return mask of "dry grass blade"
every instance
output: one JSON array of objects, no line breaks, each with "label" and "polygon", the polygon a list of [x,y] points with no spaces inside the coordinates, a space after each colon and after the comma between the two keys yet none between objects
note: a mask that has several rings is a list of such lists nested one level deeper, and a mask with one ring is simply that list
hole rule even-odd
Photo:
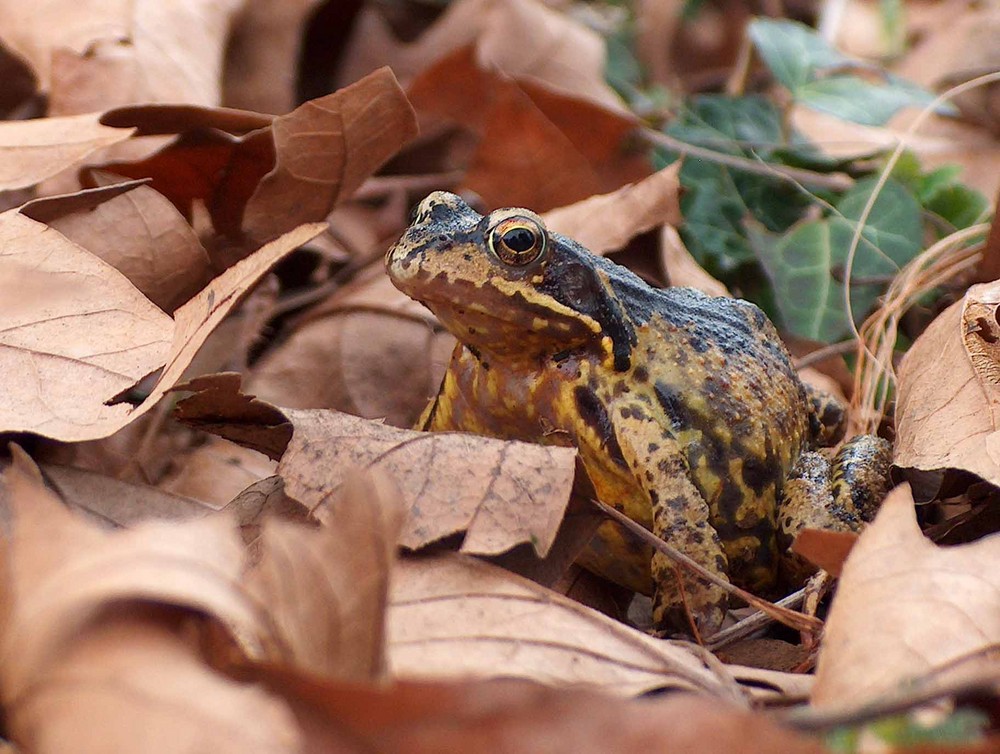
[{"label": "dry grass blade", "polygon": [[857,349],[858,365],[856,370],[851,413],[853,425],[848,434],[871,432],[876,431],[886,411],[887,404],[896,380],[893,357],[900,320],[908,309],[929,291],[952,280],[976,265],[980,261],[982,241],[988,231],[988,224],[978,224],[952,234],[942,239],[923,252],[904,267],[892,282],[880,306],[861,326]]}]

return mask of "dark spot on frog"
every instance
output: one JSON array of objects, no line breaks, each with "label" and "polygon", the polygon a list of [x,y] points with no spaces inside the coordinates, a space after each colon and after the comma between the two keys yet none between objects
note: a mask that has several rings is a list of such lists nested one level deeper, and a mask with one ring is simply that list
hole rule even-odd
[{"label": "dark spot on frog", "polygon": [[748,454],[744,458],[741,471],[743,482],[758,495],[762,495],[769,486],[777,482],[780,471],[773,458],[761,458]]},{"label": "dark spot on frog", "polygon": [[653,453],[659,450],[659,444],[654,442],[650,442],[648,446],[647,453]]},{"label": "dark spot on frog", "polygon": [[591,390],[582,386],[576,386],[574,390],[574,398],[580,418],[597,433],[612,460],[621,467],[629,468],[616,436],[609,416],[603,404],[595,393]]},{"label": "dark spot on frog", "polygon": [[468,262],[471,262],[473,258],[471,254],[466,252],[462,254],[463,259]]},{"label": "dark spot on frog", "polygon": [[670,420],[672,427],[676,430],[684,428],[690,425],[690,416],[684,405],[683,399],[679,392],[665,382],[657,382],[655,386],[655,394],[658,401],[665,414]]},{"label": "dark spot on frog", "polygon": [[649,376],[648,371],[645,367],[641,366],[637,366],[633,371],[633,378],[636,382],[643,383],[647,382]]}]

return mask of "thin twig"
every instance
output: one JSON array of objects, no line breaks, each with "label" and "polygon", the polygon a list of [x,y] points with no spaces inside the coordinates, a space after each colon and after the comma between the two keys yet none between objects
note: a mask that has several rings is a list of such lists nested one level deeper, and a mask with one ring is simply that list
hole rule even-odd
[{"label": "thin twig", "polygon": [[655,145],[662,146],[677,152],[727,166],[742,171],[810,186],[830,189],[836,191],[846,191],[854,185],[855,181],[844,173],[820,173],[805,169],[773,164],[725,153],[688,143],[649,128],[642,128],[638,130],[642,137]]},{"label": "thin twig", "polygon": [[[774,619],[769,615],[761,611],[757,611],[713,635],[707,643],[707,648],[714,652],[747,637],[771,623]],[[776,606],[794,610],[804,602],[806,589],[802,588],[775,603]]]},{"label": "thin twig", "polygon": [[737,587],[708,570],[687,555],[681,552],[614,508],[596,499],[591,499],[592,503],[606,515],[648,545],[704,580],[723,589],[728,593],[736,596],[751,606],[771,616],[775,620],[793,629],[805,632],[815,633],[822,629],[823,624],[820,620],[774,604]]},{"label": "thin twig", "polygon": [[796,370],[802,369],[817,363],[820,363],[830,358],[847,354],[855,351],[857,347],[857,343],[856,339],[852,338],[851,339],[842,341],[822,347],[805,355],[797,359],[793,359],[793,365]]}]

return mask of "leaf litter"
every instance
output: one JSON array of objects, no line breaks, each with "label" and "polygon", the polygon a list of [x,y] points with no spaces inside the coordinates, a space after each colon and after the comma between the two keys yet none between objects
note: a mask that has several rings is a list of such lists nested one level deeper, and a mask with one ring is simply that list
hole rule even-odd
[{"label": "leaf litter", "polygon": [[[723,664],[701,648],[654,638],[561,594],[570,586],[539,574],[562,563],[555,551],[588,530],[578,515],[587,493],[571,449],[457,435],[424,436],[409,429],[436,388],[452,343],[429,314],[390,288],[379,263],[413,203],[433,187],[461,191],[481,209],[514,204],[545,212],[551,226],[655,279],[727,292],[685,247],[678,167],[654,168],[634,139],[641,118],[665,105],[629,95],[610,15],[569,12],[534,1],[457,0],[431,22],[383,4],[357,2],[319,11],[316,3],[81,4],[52,0],[39,10],[0,1],[0,36],[35,76],[33,118],[0,122],[4,208],[37,199],[0,215],[0,432],[21,433],[39,468],[16,449],[0,490],[3,514],[2,732],[24,750],[339,750],[535,750],[558,738],[559,750],[821,751],[821,745],[781,723],[820,731],[824,714],[859,719],[881,704],[905,710],[924,699],[995,687],[997,534],[943,549],[921,535],[905,492],[895,491],[876,523],[858,538],[804,538],[801,547],[843,577],[820,645],[817,677]],[[926,289],[979,269],[983,283],[934,320],[899,365],[896,400],[897,466],[934,474],[953,497],[956,470],[994,483],[995,296],[996,242],[982,259],[911,279],[907,307]],[[691,86],[709,65],[680,18],[642,3],[637,54],[661,84]],[[989,110],[966,98],[965,135],[906,136],[922,160],[946,149],[990,196],[998,193]],[[317,60],[316,20],[334,11],[346,32],[326,69],[302,70],[293,59]],[[808,121],[818,140],[887,144],[901,126],[841,131],[821,119]],[[945,536],[973,538],[995,500],[981,490]],[[807,693],[821,710],[783,718],[747,707],[802,700]],[[713,54],[735,56],[742,22],[734,16],[714,29],[725,37]],[[628,697],[657,689],[690,692],[637,701]],[[914,55],[919,80],[933,72]]]}]

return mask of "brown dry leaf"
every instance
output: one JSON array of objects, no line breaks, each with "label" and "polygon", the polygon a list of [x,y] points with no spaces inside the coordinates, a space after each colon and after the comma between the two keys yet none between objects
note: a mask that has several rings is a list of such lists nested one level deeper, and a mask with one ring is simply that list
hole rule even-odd
[{"label": "brown dry leaf", "polygon": [[218,104],[224,47],[231,19],[243,0],[190,0],[184,3],[163,3],[156,0],[115,1],[97,0],[47,0],[29,5],[17,0],[0,0],[0,21],[5,43],[31,63],[42,89],[48,93],[51,114],[82,113],[135,102],[188,102],[207,105]]},{"label": "brown dry leaf", "polygon": [[663,225],[660,235],[661,261],[671,286],[694,287],[711,296],[731,296],[726,286],[712,276],[701,267],[687,249],[674,225]]},{"label": "brown dry leaf", "polygon": [[5,566],[0,643],[0,688],[8,714],[30,698],[39,679],[59,660],[59,652],[74,635],[109,606],[128,602],[151,602],[206,612],[251,645],[263,631],[259,609],[239,584],[245,555],[229,518],[216,516],[183,522],[147,522],[131,530],[106,532],[68,511],[41,483],[36,468],[23,452],[16,452],[14,464],[3,476],[13,522],[9,537],[0,541]]},{"label": "brown dry leaf", "polygon": [[371,419],[383,418],[391,425],[411,427],[438,387],[454,346],[454,337],[435,326],[435,319],[426,309],[399,292],[380,268],[376,276],[339,290],[313,311],[286,339],[255,364],[245,386],[248,391],[274,404],[292,408],[331,408]]},{"label": "brown dry leaf", "polygon": [[463,433],[430,433],[402,430],[333,411],[283,410],[295,429],[277,472],[285,479],[287,494],[314,509],[322,505],[333,519],[339,515],[336,493],[345,480],[346,471],[353,467],[384,470],[400,489],[409,516],[399,543],[413,550],[465,530],[461,551],[478,554],[499,554],[528,541],[541,557],[551,548],[573,485],[576,449],[492,439]]},{"label": "brown dry leaf", "polygon": [[328,684],[277,670],[264,671],[257,676],[267,687],[289,701],[313,750],[355,754],[377,751],[387,754],[425,754],[429,752],[491,752],[498,754],[545,752],[552,754],[633,754],[637,752],[665,752],[685,754],[782,752],[788,754],[821,754],[827,750],[818,741],[779,727],[765,715],[749,713],[735,705],[682,693],[628,701],[581,689],[552,689],[529,682],[509,679],[453,683],[403,682],[386,687]]},{"label": "brown dry leaf", "polygon": [[465,530],[462,551],[480,554],[499,554],[528,541],[540,556],[549,551],[566,508],[573,482],[576,450],[569,448],[493,439],[464,433],[431,433],[403,430],[335,411],[281,409],[239,393],[239,375],[226,374],[201,377],[180,388],[195,393],[177,404],[175,415],[182,421],[282,459],[277,473],[285,480],[285,492],[312,510],[334,517],[339,514],[337,496],[350,468],[382,469],[399,487],[408,515],[399,543],[413,550]]},{"label": "brown dry leaf", "polygon": [[0,215],[0,277],[18,274],[19,270],[42,273],[58,282],[70,277],[74,283],[72,294],[51,299],[43,298],[0,310],[0,372],[10,376],[0,397],[0,428],[4,431],[30,431],[49,436],[89,440],[88,428],[127,416],[131,407],[122,404],[110,406],[105,403],[165,363],[169,354],[174,322],[140,293],[117,270],[44,225],[11,210]]},{"label": "brown dry leaf", "polygon": [[[454,51],[420,74],[411,84],[407,94],[422,116],[458,124],[476,134],[480,143],[471,158],[463,185],[481,195],[488,206],[529,206],[540,211],[582,200],[597,193],[611,191],[628,182],[640,180],[651,173],[644,155],[628,151],[626,144],[637,123],[633,118],[557,92],[531,81],[515,81],[478,66],[472,47]],[[469,101],[480,102],[477,108],[469,109]]]},{"label": "brown dry leaf", "polygon": [[6,707],[8,730],[24,750],[44,754],[72,751],[80,754],[139,751],[149,754],[180,754],[193,751],[209,751],[221,754],[293,754],[301,751],[299,728],[286,704],[258,687],[234,682],[207,668],[197,647],[180,638],[169,617],[148,608],[110,617],[76,637],[52,666],[38,678],[38,685],[11,707]]},{"label": "brown dry leaf", "polygon": [[856,707],[901,687],[927,671],[988,650],[996,651],[1000,638],[1000,534],[970,544],[941,548],[926,540],[916,523],[909,487],[903,484],[890,493],[874,521],[861,535],[844,566],[839,588],[828,619],[811,702],[818,705]]},{"label": "brown dry leaf", "polygon": [[379,167],[417,133],[415,115],[390,69],[382,68],[365,78],[328,96],[305,103],[288,115],[276,118],[271,127],[276,155],[274,168],[261,180],[245,207],[242,229],[255,239],[271,239],[292,224],[323,219],[338,201],[350,195]]},{"label": "brown dry leaf", "polygon": [[44,222],[77,244],[114,267],[148,298],[166,312],[171,312],[200,290],[210,279],[212,272],[210,260],[193,229],[168,200],[152,188],[140,185],[119,196],[115,196],[93,207],[54,214],[51,209],[44,220],[34,213],[29,215]]},{"label": "brown dry leaf", "polygon": [[623,248],[629,240],[642,233],[665,224],[675,225],[681,221],[679,202],[679,161],[636,183],[628,185],[611,193],[593,196],[571,205],[546,212],[543,217],[548,228],[562,234],[572,237],[595,254],[601,254]]},{"label": "brown dry leaf", "polygon": [[[269,239],[303,222],[323,220],[336,203],[350,194],[417,132],[414,113],[390,70],[382,68],[366,78],[329,95],[305,103],[290,113],[272,119],[269,125],[242,135],[257,115],[227,110],[124,108],[107,114],[103,122],[138,125],[141,133],[173,129],[181,134],[178,139],[150,158],[134,163],[116,162],[102,168],[132,178],[153,177],[152,187],[168,197],[181,212],[189,215],[194,200],[205,201],[216,230],[242,242],[242,233],[258,240]],[[205,124],[213,124],[213,130],[205,130]],[[228,122],[234,133],[226,133]]]},{"label": "brown dry leaf", "polygon": [[511,77],[532,80],[565,95],[590,101],[612,111],[627,112],[620,98],[607,83],[605,77],[606,56],[605,43],[601,36],[563,12],[549,8],[536,0],[508,0],[492,3],[476,46],[476,58],[482,68],[498,70]]},{"label": "brown dry leaf", "polygon": [[[0,431],[28,431],[68,442],[107,437],[146,412],[175,384],[206,338],[238,302],[243,294],[277,261],[320,232],[323,224],[303,225],[263,247],[221,275],[177,311],[173,321],[139,293],[115,270],[40,223],[11,211],[0,216],[0,265],[15,274],[18,269],[43,270],[57,281],[70,272],[79,283],[71,298],[37,302],[33,307],[16,306],[0,310],[0,371],[17,377],[8,381],[0,400]],[[126,403],[110,403],[115,397],[161,366],[164,370],[149,397],[136,408]]]},{"label": "brown dry leaf", "polygon": [[658,640],[503,569],[475,559],[457,555],[401,560],[394,574],[388,621],[388,646],[390,666],[395,677],[453,678],[510,676],[564,686],[585,686],[626,697],[656,689],[698,691],[738,702],[743,694],[719,664],[708,668],[694,646]]},{"label": "brown dry leaf", "polygon": [[389,65],[404,82],[459,48],[474,44],[476,61],[482,69],[495,71],[505,76],[534,81],[567,96],[587,100],[612,111],[625,112],[622,101],[606,81],[604,75],[606,58],[604,41],[598,34],[577,20],[536,0],[459,0],[449,4],[444,13],[415,42],[401,43],[377,10],[364,9],[359,13],[351,42],[345,54],[339,81],[351,81],[381,65]]},{"label": "brown dry leaf", "polygon": [[908,131],[909,124],[920,115],[919,111],[907,109],[896,115],[887,127],[864,126],[839,119],[834,116],[802,107],[792,107],[789,113],[790,124],[830,156],[849,157],[893,149],[902,142],[919,160],[922,170],[930,171],[938,167],[959,165],[963,169],[959,177],[962,182],[988,196],[995,196],[1000,186],[1000,142],[982,128],[942,116],[931,116],[915,134]]},{"label": "brown dry leaf", "polygon": [[199,500],[165,492],[152,487],[125,482],[106,475],[82,469],[46,464],[41,466],[47,483],[52,486],[65,504],[72,509],[91,516],[95,521],[120,527],[129,527],[147,519],[183,520],[202,517],[214,512],[215,508]]},{"label": "brown dry leaf", "polygon": [[0,123],[0,192],[32,186],[81,162],[95,151],[126,140],[133,134],[134,129],[101,125],[99,112],[90,114]]},{"label": "brown dry leaf", "polygon": [[[920,36],[919,41],[893,69],[900,76],[937,91],[941,91],[991,71],[1000,70],[1000,48],[996,43],[1000,30],[1000,8],[994,5],[987,5],[981,8],[966,7],[948,16],[946,21],[930,27]],[[953,102],[961,111],[965,119],[983,126],[994,134],[1000,134],[1000,84],[994,82],[966,92],[956,97]]]},{"label": "brown dry leaf", "polygon": [[218,508],[225,506],[241,492],[253,484],[274,474],[276,466],[275,462],[258,452],[219,438],[209,437],[206,441],[183,455],[179,454],[175,457],[172,472],[156,483],[158,488],[172,494],[196,499]]},{"label": "brown dry leaf", "polygon": [[840,576],[843,565],[858,539],[858,535],[853,532],[842,532],[811,529],[805,529],[796,536],[791,547],[791,551],[799,555],[828,573],[835,578]]},{"label": "brown dry leaf", "polygon": [[321,4],[319,0],[247,0],[244,4],[228,44],[224,85],[225,101],[232,106],[269,113],[285,113],[296,106],[296,80],[306,26],[314,9]]},{"label": "brown dry leaf", "polygon": [[328,517],[321,528],[312,530],[271,518],[265,522],[260,542],[261,559],[247,577],[247,588],[268,610],[275,627],[285,643],[290,664],[306,672],[326,678],[358,681],[379,679],[385,672],[385,616],[390,574],[394,566],[399,533],[405,513],[397,490],[380,473],[351,474],[342,486],[335,514]]},{"label": "brown dry leaf", "polygon": [[968,471],[995,485],[1000,484],[1000,353],[995,345],[1000,333],[997,316],[1000,299],[1000,282],[971,286],[962,301],[957,302],[936,318],[906,353],[898,371],[898,394],[895,414],[897,433],[894,462],[897,466],[924,470],[957,469]]}]

